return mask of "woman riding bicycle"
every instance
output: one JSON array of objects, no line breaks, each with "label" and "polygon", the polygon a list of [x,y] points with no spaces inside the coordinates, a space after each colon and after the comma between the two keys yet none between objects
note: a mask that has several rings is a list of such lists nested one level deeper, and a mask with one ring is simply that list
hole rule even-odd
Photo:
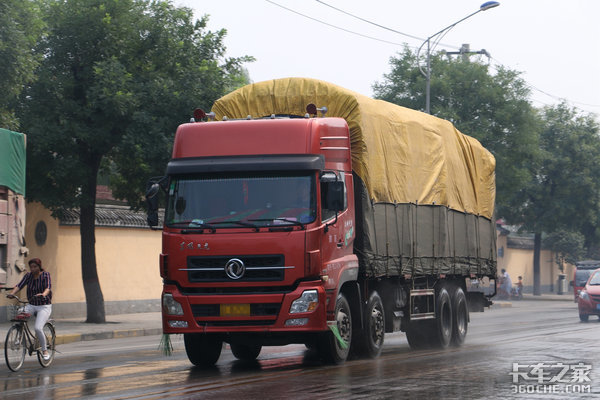
[{"label": "woman riding bicycle", "polygon": [[29,303],[26,307],[25,312],[36,315],[35,328],[36,334],[38,338],[44,360],[48,360],[50,356],[47,350],[46,338],[43,331],[44,326],[50,317],[52,309],[51,300],[52,296],[51,287],[51,278],[49,273],[43,270],[40,258],[34,258],[28,261],[30,271],[22,279],[19,283],[6,297],[11,298],[17,293],[27,284],[27,295]]}]

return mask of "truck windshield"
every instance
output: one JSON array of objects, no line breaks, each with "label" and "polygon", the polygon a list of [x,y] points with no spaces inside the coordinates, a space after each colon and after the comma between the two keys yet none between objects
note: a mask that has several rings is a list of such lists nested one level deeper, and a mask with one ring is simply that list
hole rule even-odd
[{"label": "truck windshield", "polygon": [[299,226],[313,222],[316,216],[316,194],[315,175],[302,175],[251,173],[243,174],[239,173],[235,175],[187,176],[173,177],[170,182],[165,222],[168,227],[210,229],[250,227],[255,228],[286,225]]}]

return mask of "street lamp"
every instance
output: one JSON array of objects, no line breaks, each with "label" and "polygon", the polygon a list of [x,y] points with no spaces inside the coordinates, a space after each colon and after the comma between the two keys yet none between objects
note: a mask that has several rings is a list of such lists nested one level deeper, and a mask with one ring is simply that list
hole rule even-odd
[{"label": "street lamp", "polygon": [[[417,54],[417,61],[421,50],[426,43],[427,45],[426,72],[422,68],[419,64],[419,68],[421,72],[426,78],[426,113],[430,114],[430,71],[431,73],[430,64],[430,53],[433,49],[430,45],[431,39],[443,33],[448,31],[461,22],[467,19],[480,12],[496,7],[500,5],[500,3],[495,1],[488,1],[483,3],[478,10],[474,12],[446,27],[432,35],[427,38],[419,48]],[[433,47],[438,44],[436,42]]]}]

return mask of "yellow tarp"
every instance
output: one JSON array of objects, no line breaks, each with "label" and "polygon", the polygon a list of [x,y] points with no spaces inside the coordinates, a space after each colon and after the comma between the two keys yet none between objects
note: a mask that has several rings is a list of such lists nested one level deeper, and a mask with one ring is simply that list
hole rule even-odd
[{"label": "yellow tarp", "polygon": [[285,78],[247,85],[217,100],[212,109],[219,121],[225,116],[229,118],[245,118],[250,114],[254,119],[276,114],[304,115],[307,105],[312,103],[319,107],[328,107],[326,117],[340,117],[346,119],[350,130],[352,161],[352,168],[363,181],[373,202],[433,204],[444,205],[456,210],[492,218],[495,199],[495,158],[477,140],[461,133],[449,122],[427,114],[368,97],[326,82],[307,78]]}]

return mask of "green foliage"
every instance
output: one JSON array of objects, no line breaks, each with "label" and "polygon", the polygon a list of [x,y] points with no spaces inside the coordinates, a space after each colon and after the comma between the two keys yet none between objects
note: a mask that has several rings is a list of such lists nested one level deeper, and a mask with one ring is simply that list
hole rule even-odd
[{"label": "green foliage", "polygon": [[0,121],[0,127],[13,130],[20,130],[19,123],[14,111],[17,105],[16,100],[25,85],[34,80],[34,70],[40,59],[41,55],[35,54],[32,50],[43,32],[44,26],[36,2],[31,0],[0,0]]},{"label": "green foliage", "polygon": [[230,88],[238,84],[242,76],[241,63],[253,60],[248,57],[225,59],[224,30],[212,32],[206,30],[206,17],[194,22],[192,10],[174,7],[170,1],[149,0],[40,0],[48,32],[36,46],[34,55],[42,59],[35,72],[37,79],[22,93],[20,115],[23,126],[28,135],[28,155],[27,182],[28,200],[38,200],[56,214],[65,208],[78,208],[80,212],[82,278],[86,295],[88,322],[105,322],[104,302],[97,274],[95,251],[95,214],[96,184],[100,170],[110,177],[113,193],[136,207],[140,206],[146,182],[151,175],[162,175],[169,157],[175,129],[182,122],[187,122],[193,109],[199,106],[206,108]]},{"label": "green foliage", "polygon": [[48,35],[37,45],[37,54],[46,56],[36,72],[38,79],[25,93],[23,115],[36,115],[25,124],[29,137],[28,191],[30,199],[40,201],[55,211],[63,207],[77,207],[94,201],[81,187],[93,183],[100,167],[109,176],[115,196],[128,200],[132,206],[139,208],[147,179],[153,175],[162,175],[170,154],[172,141],[177,124],[188,121],[194,107],[208,109],[213,102],[229,90],[243,83],[242,63],[252,61],[251,57],[225,58],[224,30],[213,32],[206,30],[207,16],[195,21],[191,9],[174,7],[170,1],[116,0],[75,0],[63,1],[45,0],[44,16],[49,28]]},{"label": "green foliage", "polygon": [[532,231],[556,232],[562,230],[578,232],[584,235],[586,248],[596,247],[600,238],[598,234],[600,203],[600,182],[597,178],[600,173],[600,145],[599,126],[592,116],[581,114],[564,104],[543,109],[540,116],[543,128],[540,139],[540,157],[530,163],[531,175],[535,177],[521,192],[523,203],[519,209],[525,228]]},{"label": "green foliage", "polygon": [[564,271],[564,264],[567,263],[574,264],[585,256],[584,244],[585,240],[584,236],[580,232],[562,231],[563,230],[550,233],[544,240],[544,247],[550,248],[555,254],[557,263],[561,271]]},{"label": "green foliage", "polygon": [[[496,157],[496,215],[521,226],[524,231],[562,235],[569,233],[571,250],[564,248],[561,254],[570,259],[572,254],[579,255],[579,247],[573,238],[580,234],[584,239],[583,245],[588,255],[600,253],[600,180],[600,141],[598,124],[592,116],[580,114],[564,104],[535,111],[528,101],[529,91],[519,72],[500,67],[492,74],[488,65],[465,58],[449,59],[438,53],[431,56],[431,114],[451,121],[462,132],[478,139]],[[403,52],[390,59],[391,72],[373,86],[376,97],[410,108],[423,110],[425,105],[425,78],[419,69],[416,55],[406,47]]]},{"label": "green foliage", "polygon": [[[492,75],[488,65],[466,58],[449,59],[438,53],[431,56],[431,110],[432,114],[452,122],[462,132],[479,140],[496,157],[497,215],[510,219],[513,215],[512,210],[522,200],[515,195],[531,178],[528,162],[537,157],[539,126],[535,111],[528,102],[529,90],[518,72],[500,68]],[[418,66],[416,55],[407,46],[403,52],[389,60],[393,70],[384,76],[384,80],[373,85],[376,97],[408,108],[424,110],[426,81]]]}]

